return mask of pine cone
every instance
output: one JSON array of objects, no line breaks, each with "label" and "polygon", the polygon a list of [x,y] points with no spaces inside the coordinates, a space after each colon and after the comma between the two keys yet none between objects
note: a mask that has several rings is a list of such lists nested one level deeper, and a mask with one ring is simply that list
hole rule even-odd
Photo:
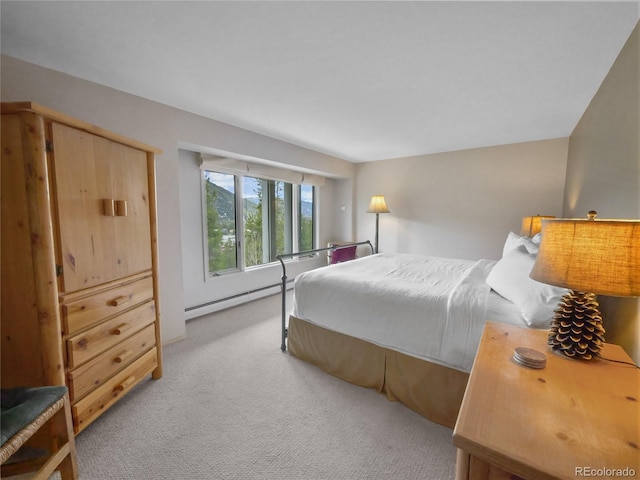
[{"label": "pine cone", "polygon": [[559,351],[567,356],[588,360],[599,356],[604,340],[605,331],[602,322],[602,318],[595,294],[571,291],[562,297],[559,307],[555,310],[549,333],[548,343],[554,351]]}]

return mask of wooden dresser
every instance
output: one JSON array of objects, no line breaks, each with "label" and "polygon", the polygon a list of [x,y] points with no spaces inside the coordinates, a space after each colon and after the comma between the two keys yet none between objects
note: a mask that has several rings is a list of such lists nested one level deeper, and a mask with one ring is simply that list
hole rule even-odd
[{"label": "wooden dresser", "polygon": [[158,299],[155,173],[154,156],[159,150],[30,102],[2,103],[1,226],[1,277],[2,387],[53,385],[68,385],[75,433],[81,431],[149,374],[156,380],[162,376]]},{"label": "wooden dresser", "polygon": [[[598,359],[591,361],[574,360],[551,352],[546,345],[548,332],[497,323],[487,322],[472,370],[454,431],[453,442],[458,448],[456,479],[569,479],[586,477],[605,478],[637,478],[640,473],[640,398],[640,371],[635,366]],[[521,346],[544,352],[548,360],[544,369],[534,369],[522,366],[512,360],[514,349]],[[621,347],[605,343],[601,357],[624,362],[632,362]]]}]

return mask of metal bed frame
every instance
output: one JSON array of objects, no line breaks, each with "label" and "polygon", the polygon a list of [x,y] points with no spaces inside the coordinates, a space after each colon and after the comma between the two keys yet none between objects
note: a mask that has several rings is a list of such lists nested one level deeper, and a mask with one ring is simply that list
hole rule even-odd
[{"label": "metal bed frame", "polygon": [[318,253],[329,251],[334,252],[334,251],[355,246],[368,245],[370,246],[372,255],[374,252],[374,247],[368,239],[367,241],[357,242],[322,248],[292,253],[276,255],[276,259],[280,261],[282,269],[281,286],[282,309],[281,314],[282,327],[281,334],[281,350],[286,352],[286,340],[288,332],[286,325],[286,293],[287,281],[286,266],[283,260],[296,257],[312,255]]}]

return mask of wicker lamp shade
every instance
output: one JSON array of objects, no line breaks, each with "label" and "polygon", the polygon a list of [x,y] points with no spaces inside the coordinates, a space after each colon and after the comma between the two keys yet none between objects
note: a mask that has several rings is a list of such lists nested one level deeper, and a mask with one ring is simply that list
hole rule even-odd
[{"label": "wicker lamp shade", "polygon": [[520,235],[525,235],[529,237],[532,237],[541,231],[542,221],[544,219],[549,219],[556,218],[553,216],[547,216],[537,215],[535,216],[531,216],[523,217],[521,227]]},{"label": "wicker lamp shade", "polygon": [[530,275],[534,280],[579,291],[616,296],[640,296],[640,221],[610,220],[594,220],[558,219],[543,221],[541,242],[538,256]]}]

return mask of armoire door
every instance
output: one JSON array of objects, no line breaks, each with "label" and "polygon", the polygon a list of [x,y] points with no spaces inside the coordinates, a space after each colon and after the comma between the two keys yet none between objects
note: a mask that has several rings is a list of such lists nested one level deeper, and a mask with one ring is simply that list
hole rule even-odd
[{"label": "armoire door", "polygon": [[53,166],[55,182],[55,207],[58,219],[59,254],[63,272],[60,288],[62,292],[72,292],[151,269],[150,225],[148,196],[147,159],[145,152],[80,130],[53,122],[51,128],[53,144]]},{"label": "armoire door", "polygon": [[115,203],[115,215],[112,219],[114,224],[116,241],[115,248],[119,277],[130,275],[152,269],[152,264],[147,159],[146,152],[115,142],[101,139],[101,144],[108,153],[106,160],[109,164],[112,181],[111,193]]}]

